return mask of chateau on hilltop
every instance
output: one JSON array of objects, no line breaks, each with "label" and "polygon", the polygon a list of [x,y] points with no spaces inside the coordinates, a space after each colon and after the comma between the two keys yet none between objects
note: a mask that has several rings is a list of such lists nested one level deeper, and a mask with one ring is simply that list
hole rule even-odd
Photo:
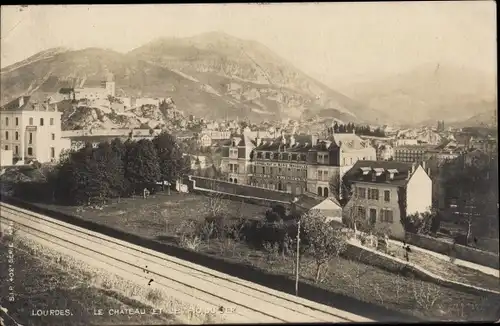
[{"label": "chateau on hilltop", "polygon": [[108,74],[106,81],[101,82],[101,87],[82,87],[85,81],[84,79],[80,84],[80,87],[74,87],[74,99],[78,100],[81,99],[88,99],[92,100],[106,98],[109,96],[115,97],[116,93],[116,87],[113,74]]}]

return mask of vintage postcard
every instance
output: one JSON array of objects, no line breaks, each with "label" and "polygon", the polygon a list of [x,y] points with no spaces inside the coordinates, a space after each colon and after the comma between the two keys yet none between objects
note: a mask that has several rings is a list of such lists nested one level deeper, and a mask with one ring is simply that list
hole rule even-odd
[{"label": "vintage postcard", "polygon": [[1,6],[0,140],[0,325],[149,325],[242,323],[500,321],[496,3],[492,1],[329,2],[325,3],[62,5]]}]

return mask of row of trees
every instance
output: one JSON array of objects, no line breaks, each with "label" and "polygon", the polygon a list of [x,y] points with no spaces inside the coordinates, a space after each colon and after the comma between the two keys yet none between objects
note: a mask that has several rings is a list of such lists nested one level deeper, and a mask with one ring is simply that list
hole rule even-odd
[{"label": "row of trees", "polygon": [[385,137],[385,132],[379,128],[373,130],[368,126],[356,125],[352,123],[344,124],[338,124],[336,121],[333,127],[328,128],[329,133],[354,133],[358,135],[362,135],[380,137]]},{"label": "row of trees", "polygon": [[174,136],[163,132],[152,140],[143,139],[136,142],[129,140],[123,142],[117,138],[110,143],[104,142],[100,143],[97,148],[93,148],[91,144],[87,144],[79,150],[67,153],[61,160],[50,179],[54,190],[54,199],[69,204],[85,204],[96,201],[104,201],[108,199],[131,195],[146,188],[153,192],[156,188],[156,183],[160,181],[166,181],[173,185],[181,177],[189,172],[190,167],[189,156],[184,156]]},{"label": "row of trees", "polygon": [[[466,238],[468,242],[472,235],[474,226],[478,236],[498,234],[498,154],[494,155],[478,155],[476,156],[465,154],[455,159],[445,162],[440,168],[439,175],[442,189],[444,193],[447,207],[453,202],[457,207],[453,210],[459,213],[453,215],[453,219],[466,226]],[[450,218],[453,212],[449,209],[445,213]]]}]

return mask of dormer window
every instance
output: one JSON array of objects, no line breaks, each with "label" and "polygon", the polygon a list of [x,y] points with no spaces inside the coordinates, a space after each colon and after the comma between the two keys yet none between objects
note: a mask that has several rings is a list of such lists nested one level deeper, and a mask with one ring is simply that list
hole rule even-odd
[{"label": "dormer window", "polygon": [[295,161],[297,160],[297,154],[292,154],[292,160]]},{"label": "dormer window", "polygon": [[265,159],[270,159],[271,153],[270,152],[266,152],[265,155]]},{"label": "dormer window", "polygon": [[395,175],[396,173],[397,175],[398,171],[397,169],[388,169],[387,171],[389,179],[389,180],[393,180]]},{"label": "dormer window", "polygon": [[362,175],[368,175],[371,170],[371,168],[367,167],[361,167]]},{"label": "dormer window", "polygon": [[374,169],[374,173],[376,176],[380,176],[384,171],[384,169],[382,168],[376,168]]}]

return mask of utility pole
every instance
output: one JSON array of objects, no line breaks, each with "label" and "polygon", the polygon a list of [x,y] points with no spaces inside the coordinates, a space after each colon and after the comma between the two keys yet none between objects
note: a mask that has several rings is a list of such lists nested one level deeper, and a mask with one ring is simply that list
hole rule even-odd
[{"label": "utility pole", "polygon": [[299,273],[299,260],[300,260],[299,256],[300,238],[300,222],[301,224],[300,217],[297,224],[297,240],[296,238],[297,243],[296,262],[296,272],[295,291],[295,295],[298,296],[298,291]]},{"label": "utility pole", "polygon": [[[299,248],[300,250],[300,241],[301,221],[301,217],[299,214],[297,224],[297,234],[296,239],[297,243],[296,258],[296,270],[295,291],[295,295],[298,296],[298,291],[299,273],[299,269],[300,253]],[[291,201],[292,214],[296,214],[297,212],[296,207],[296,203],[298,200],[297,196]]]}]

